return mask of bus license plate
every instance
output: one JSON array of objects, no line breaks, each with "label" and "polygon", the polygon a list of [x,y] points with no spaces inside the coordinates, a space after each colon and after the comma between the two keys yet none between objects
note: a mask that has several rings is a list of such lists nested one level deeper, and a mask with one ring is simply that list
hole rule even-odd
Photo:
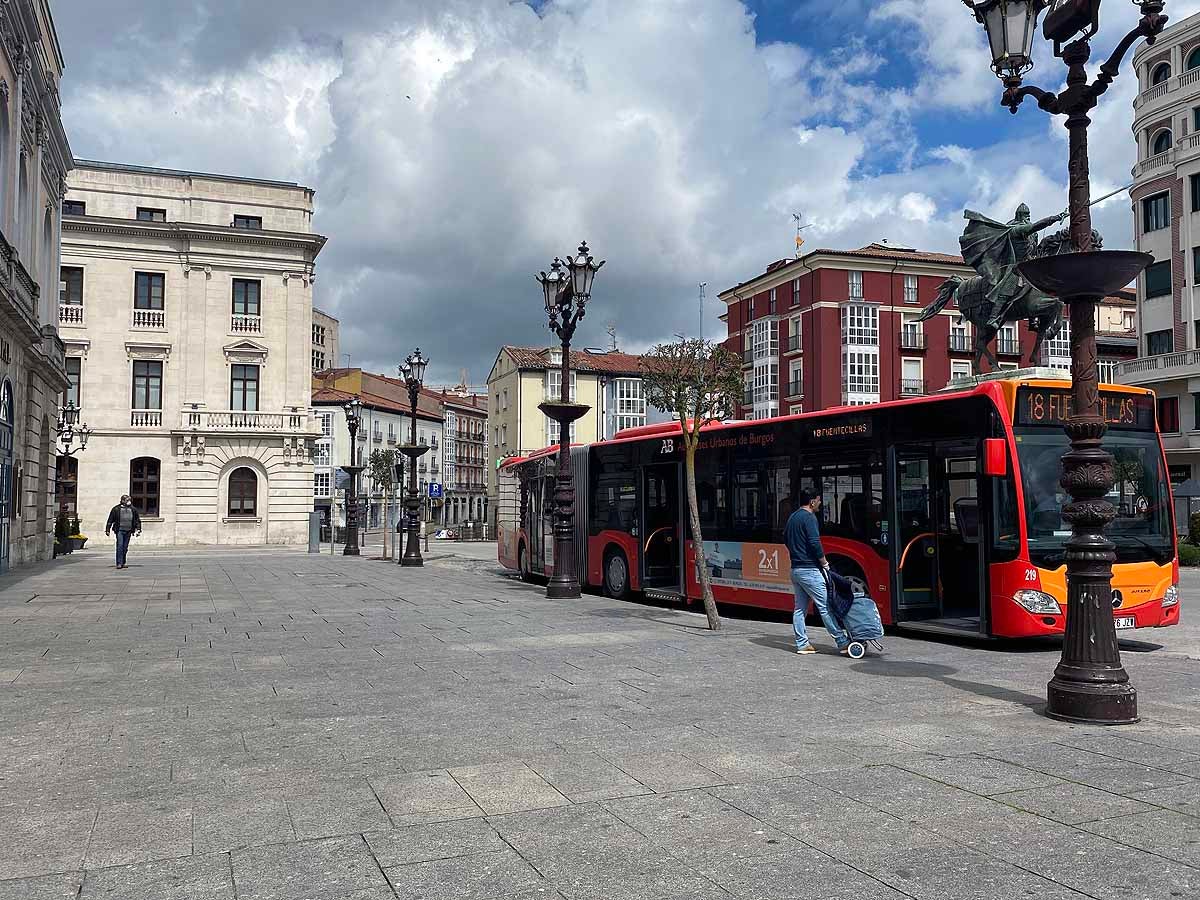
[{"label": "bus license plate", "polygon": [[1132,629],[1136,627],[1136,618],[1133,616],[1120,616],[1115,618],[1115,625],[1116,629]]}]

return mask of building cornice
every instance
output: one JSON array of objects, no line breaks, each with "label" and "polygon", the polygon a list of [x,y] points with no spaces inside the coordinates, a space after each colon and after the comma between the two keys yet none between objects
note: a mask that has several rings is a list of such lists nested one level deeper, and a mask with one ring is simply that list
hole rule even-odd
[{"label": "building cornice", "polygon": [[262,247],[267,246],[310,250],[315,258],[327,241],[327,237],[314,233],[290,232],[245,229],[223,226],[181,222],[148,222],[136,220],[91,216],[65,216],[61,219],[64,240],[69,233],[114,235],[155,239],[181,239]]},{"label": "building cornice", "polygon": [[901,275],[920,275],[975,274],[974,270],[964,263],[929,260],[917,260],[894,257],[857,255],[852,251],[844,252],[815,251],[810,255],[798,258],[772,271],[763,273],[748,281],[722,291],[717,298],[728,304],[790,282],[819,270],[859,271]]}]

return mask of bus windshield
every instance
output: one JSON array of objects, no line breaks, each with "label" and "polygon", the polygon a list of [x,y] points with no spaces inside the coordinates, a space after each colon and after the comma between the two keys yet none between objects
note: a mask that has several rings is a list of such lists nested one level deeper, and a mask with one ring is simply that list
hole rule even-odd
[{"label": "bus windshield", "polygon": [[[1114,456],[1117,481],[1107,497],[1117,511],[1117,518],[1106,528],[1106,535],[1116,546],[1117,562],[1154,561],[1161,565],[1171,560],[1174,554],[1169,498],[1159,442],[1155,432],[1115,430],[1107,431],[1102,445]],[[1044,568],[1056,568],[1065,561],[1064,545],[1072,528],[1061,516],[1062,506],[1071,500],[1059,483],[1062,472],[1061,456],[1070,446],[1066,433],[1057,428],[1033,427],[1015,429],[1017,451],[1025,501],[1030,562]]]}]

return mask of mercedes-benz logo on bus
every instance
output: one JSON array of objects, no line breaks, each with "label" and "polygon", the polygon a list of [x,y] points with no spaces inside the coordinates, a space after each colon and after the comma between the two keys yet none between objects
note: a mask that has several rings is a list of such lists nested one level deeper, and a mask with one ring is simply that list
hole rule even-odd
[{"label": "mercedes-benz logo on bus", "polygon": [[1118,610],[1121,606],[1123,601],[1123,597],[1120,591],[1114,589],[1112,592],[1111,601],[1113,608]]}]

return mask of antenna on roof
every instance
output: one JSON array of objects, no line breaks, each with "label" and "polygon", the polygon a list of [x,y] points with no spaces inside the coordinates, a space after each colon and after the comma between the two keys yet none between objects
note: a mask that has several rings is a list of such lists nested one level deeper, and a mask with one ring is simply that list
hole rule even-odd
[{"label": "antenna on roof", "polygon": [[699,330],[698,337],[703,340],[704,307],[706,295],[706,281],[699,283]]},{"label": "antenna on roof", "polygon": [[618,348],[616,332],[616,324],[614,320],[607,323],[606,331],[609,336],[609,352],[616,352]]},{"label": "antenna on roof", "polygon": [[792,213],[792,217],[796,225],[795,248],[795,257],[800,258],[800,249],[804,242],[804,238],[801,234],[802,230],[811,227],[811,223],[807,224],[803,224],[803,212]]}]

